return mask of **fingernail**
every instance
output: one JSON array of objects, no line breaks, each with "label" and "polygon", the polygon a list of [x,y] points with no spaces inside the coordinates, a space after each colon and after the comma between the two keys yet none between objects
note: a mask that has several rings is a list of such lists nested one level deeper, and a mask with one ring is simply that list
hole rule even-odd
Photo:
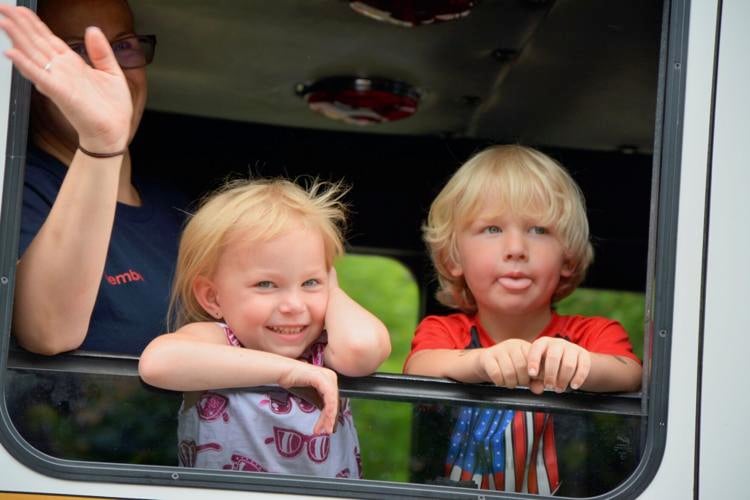
[{"label": "fingernail", "polygon": [[535,368],[529,368],[529,370],[528,371],[530,376],[536,376],[537,374],[537,369]]}]

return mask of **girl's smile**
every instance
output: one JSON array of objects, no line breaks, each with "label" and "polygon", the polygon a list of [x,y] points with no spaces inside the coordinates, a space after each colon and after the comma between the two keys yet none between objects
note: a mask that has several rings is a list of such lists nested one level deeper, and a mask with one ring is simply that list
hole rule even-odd
[{"label": "girl's smile", "polygon": [[205,293],[211,305],[245,347],[274,353],[296,359],[323,331],[328,299],[328,272],[322,235],[318,232],[304,227],[300,224],[277,236],[265,241],[252,241],[240,238],[229,242],[221,254],[215,272],[206,282]]}]

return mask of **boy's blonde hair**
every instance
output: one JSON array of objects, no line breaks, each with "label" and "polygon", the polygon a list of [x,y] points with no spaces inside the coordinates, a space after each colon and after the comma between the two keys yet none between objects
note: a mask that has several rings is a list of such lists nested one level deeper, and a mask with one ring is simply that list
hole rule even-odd
[{"label": "boy's blonde hair", "polygon": [[343,232],[346,219],[346,207],[341,200],[348,189],[341,182],[331,183],[313,180],[305,188],[284,178],[230,181],[204,199],[200,207],[190,218],[181,236],[179,250],[168,315],[168,321],[171,331],[190,322],[215,320],[199,304],[192,292],[193,281],[199,276],[212,276],[224,248],[230,243],[238,239],[254,241],[267,241],[290,229],[293,225],[301,223],[304,227],[319,230],[325,245],[326,266],[331,267],[335,258],[343,253]]},{"label": "boy's blonde hair", "polygon": [[472,157],[457,170],[432,203],[427,222],[423,227],[423,235],[436,270],[439,283],[437,298],[442,304],[472,314],[476,312],[476,302],[463,277],[453,277],[449,271],[453,264],[459,263],[456,234],[472,222],[486,199],[496,200],[498,209],[522,216],[533,216],[540,224],[549,227],[564,247],[566,263],[574,271],[569,278],[562,277],[552,299],[552,303],[567,296],[580,284],[593,258],[593,250],[589,240],[589,231],[584,199],[580,189],[564,168],[548,156],[534,149],[517,145],[502,145],[488,148]]}]

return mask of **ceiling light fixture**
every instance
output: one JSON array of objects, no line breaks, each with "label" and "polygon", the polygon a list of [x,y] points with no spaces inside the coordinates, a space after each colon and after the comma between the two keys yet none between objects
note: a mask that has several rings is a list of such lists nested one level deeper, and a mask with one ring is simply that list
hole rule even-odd
[{"label": "ceiling light fixture", "polygon": [[405,119],[414,114],[417,110],[420,97],[418,91],[408,83],[382,78],[337,77],[324,78],[309,84],[297,84],[296,93],[305,99],[310,109],[329,118],[357,125],[368,125]]}]

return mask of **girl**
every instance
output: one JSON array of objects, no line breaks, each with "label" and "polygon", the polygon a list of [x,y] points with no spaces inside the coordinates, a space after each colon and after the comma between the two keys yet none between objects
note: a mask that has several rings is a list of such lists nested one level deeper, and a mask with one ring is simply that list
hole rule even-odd
[{"label": "girl", "polygon": [[[390,353],[389,335],[383,323],[347,296],[338,286],[332,260],[343,252],[341,227],[345,218],[341,185],[315,182],[306,190],[287,180],[234,181],[209,198],[188,222],[181,239],[170,311],[179,329],[152,340],[141,356],[139,369],[142,379],[153,386],[180,391],[205,391],[199,394],[186,394],[179,417],[179,458],[182,466],[304,474],[332,477],[361,477],[358,442],[347,400],[339,402],[336,372],[352,377],[371,374]],[[276,384],[281,387],[261,394],[241,388]]]}]

